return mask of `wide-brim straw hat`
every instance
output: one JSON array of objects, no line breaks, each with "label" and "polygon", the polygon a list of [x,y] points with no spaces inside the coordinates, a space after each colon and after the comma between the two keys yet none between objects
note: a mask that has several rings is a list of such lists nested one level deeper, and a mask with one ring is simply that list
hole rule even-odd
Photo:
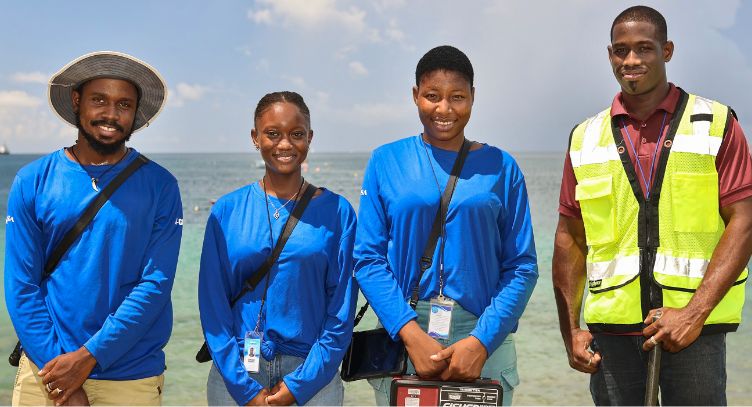
[{"label": "wide-brim straw hat", "polygon": [[118,52],[108,51],[100,51],[84,55],[72,61],[51,77],[48,88],[48,95],[50,106],[58,116],[71,125],[76,126],[76,114],[73,109],[72,96],[72,91],[77,89],[80,85],[92,79],[103,78],[121,79],[131,82],[137,88],[139,96],[138,105],[132,129],[135,132],[150,124],[162,110],[166,101],[167,91],[166,83],[158,71],[148,64],[130,55]]}]

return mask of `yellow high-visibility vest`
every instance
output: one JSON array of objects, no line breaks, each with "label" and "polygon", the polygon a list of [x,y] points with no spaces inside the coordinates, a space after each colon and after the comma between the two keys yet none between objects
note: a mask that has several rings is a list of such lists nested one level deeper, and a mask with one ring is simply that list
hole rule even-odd
[{"label": "yellow high-visibility vest", "polygon": [[[580,124],[572,131],[569,153],[577,182],[575,197],[580,203],[588,248],[587,261],[588,291],[584,312],[585,321],[592,331],[619,332],[634,332],[642,329],[642,322],[650,308],[658,306],[683,307],[688,303],[705,274],[713,252],[725,229],[725,224],[719,213],[719,197],[718,176],[715,160],[730,117],[730,109],[725,105],[682,91],[674,116],[660,148],[662,149],[649,199],[645,199],[639,185],[640,180],[629,157],[629,143],[623,139],[618,123],[612,123],[609,108]],[[703,333],[735,331],[740,322],[748,272],[746,268],[706,321]]]}]

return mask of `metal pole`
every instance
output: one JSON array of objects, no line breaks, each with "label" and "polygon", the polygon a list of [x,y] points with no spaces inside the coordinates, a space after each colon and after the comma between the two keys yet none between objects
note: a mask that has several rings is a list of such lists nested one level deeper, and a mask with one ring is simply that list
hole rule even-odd
[{"label": "metal pole", "polygon": [[650,352],[648,363],[648,367],[646,389],[644,405],[647,406],[659,406],[658,399],[659,387],[660,369],[662,349],[660,345],[656,345]]},{"label": "metal pole", "polygon": [[[659,390],[660,372],[662,348],[660,344],[656,343],[649,355],[648,364],[646,388],[644,402],[644,406],[659,406],[658,397]],[[653,315],[653,324],[661,317],[661,311],[659,310]]]}]

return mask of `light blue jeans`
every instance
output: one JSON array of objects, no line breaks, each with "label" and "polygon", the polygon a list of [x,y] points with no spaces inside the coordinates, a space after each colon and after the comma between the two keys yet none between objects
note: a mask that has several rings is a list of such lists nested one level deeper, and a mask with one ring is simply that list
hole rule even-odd
[{"label": "light blue jeans", "polygon": [[[250,376],[265,388],[273,387],[286,375],[299,367],[304,362],[303,358],[286,355],[278,355],[271,361],[267,361],[261,357],[259,373],[249,373]],[[229,393],[219,371],[212,365],[207,381],[207,401],[209,406],[219,406],[238,405]],[[342,406],[344,396],[344,387],[339,375],[337,373],[334,378],[311,399],[304,405],[309,406]]]},{"label": "light blue jeans", "polygon": [[[503,388],[503,405],[508,406],[512,404],[514,389],[519,383],[516,360],[516,351],[513,337],[511,333],[504,341],[501,346],[488,357],[481,373],[481,377],[498,380]],[[443,345],[447,346],[467,337],[476,326],[478,318],[455,303],[452,314],[449,340],[439,340]],[[373,388],[377,405],[384,406],[389,405],[389,396],[392,378],[368,379]],[[416,307],[417,319],[418,324],[425,330],[427,330],[430,307],[429,302],[420,301]],[[414,374],[415,370],[409,359],[407,374]]]}]

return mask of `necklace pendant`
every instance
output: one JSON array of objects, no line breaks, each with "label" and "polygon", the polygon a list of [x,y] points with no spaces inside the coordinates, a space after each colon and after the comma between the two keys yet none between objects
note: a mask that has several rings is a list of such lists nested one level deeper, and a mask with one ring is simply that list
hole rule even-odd
[{"label": "necklace pendant", "polygon": [[273,217],[276,219],[274,220],[278,220],[280,216],[279,211],[275,211],[273,215]]},{"label": "necklace pendant", "polygon": [[91,181],[91,185],[94,191],[99,192],[101,191],[99,189],[97,183],[98,180],[96,178],[92,178]]}]

